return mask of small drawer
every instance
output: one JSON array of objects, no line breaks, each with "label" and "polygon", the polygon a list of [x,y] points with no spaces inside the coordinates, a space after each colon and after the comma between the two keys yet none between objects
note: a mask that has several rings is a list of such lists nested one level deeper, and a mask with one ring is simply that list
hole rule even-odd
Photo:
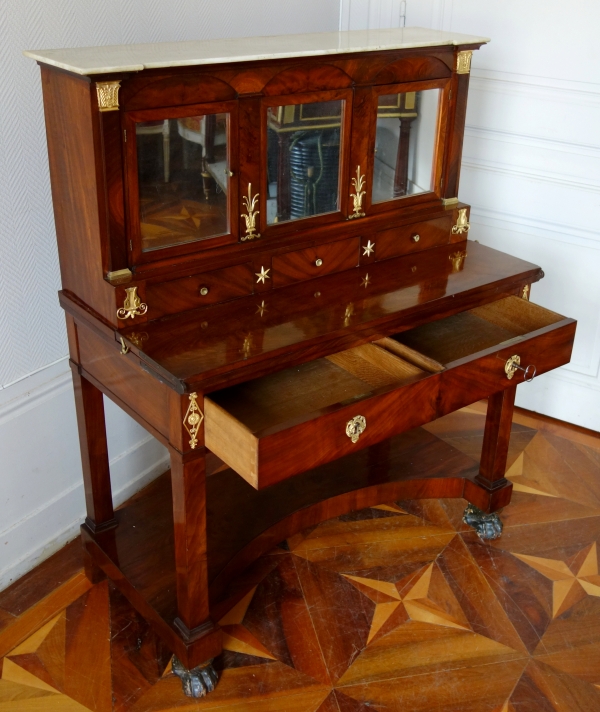
[{"label": "small drawer", "polygon": [[452,220],[450,215],[442,218],[392,228],[376,233],[373,240],[375,244],[374,254],[377,260],[383,260],[409,253],[414,252],[449,243],[451,234]]},{"label": "small drawer", "polygon": [[358,265],[360,238],[357,237],[296,251],[274,256],[272,261],[273,273],[273,287],[279,287],[352,268]]},{"label": "small drawer", "polygon": [[[516,296],[512,296],[399,334],[394,339],[401,347],[418,352],[443,369],[440,385],[439,416],[443,415],[569,362],[573,345],[576,322]],[[509,366],[514,356],[518,358],[520,368]]]},{"label": "small drawer", "polygon": [[395,434],[427,422],[435,417],[437,389],[436,382],[437,374],[432,374],[373,344],[361,346],[213,393],[205,398],[205,446],[235,470],[254,487],[259,489],[381,441]]},{"label": "small drawer", "polygon": [[251,264],[243,264],[223,269],[161,283],[148,285],[146,289],[146,300],[148,304],[148,312],[153,319],[163,316],[217,303],[248,295],[253,293],[253,273]]}]

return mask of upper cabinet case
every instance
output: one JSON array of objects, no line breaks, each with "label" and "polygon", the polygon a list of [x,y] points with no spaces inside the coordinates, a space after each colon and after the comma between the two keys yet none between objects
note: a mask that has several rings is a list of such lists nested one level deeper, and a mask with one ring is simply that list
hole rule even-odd
[{"label": "upper cabinet case", "polygon": [[[51,161],[59,240],[78,260],[62,259],[63,286],[115,326],[144,321],[304,280],[466,238],[468,206],[458,216],[457,193],[471,53],[487,39],[412,28],[375,32],[353,32],[268,38],[145,46],[28,52],[42,64],[47,126],[59,135],[65,122],[77,125],[80,135],[62,138],[62,151]],[[83,242],[72,228],[84,215],[94,217]],[[64,200],[87,186],[96,189],[75,200]],[[464,230],[452,232],[461,219]],[[81,161],[80,173],[71,169]]]}]

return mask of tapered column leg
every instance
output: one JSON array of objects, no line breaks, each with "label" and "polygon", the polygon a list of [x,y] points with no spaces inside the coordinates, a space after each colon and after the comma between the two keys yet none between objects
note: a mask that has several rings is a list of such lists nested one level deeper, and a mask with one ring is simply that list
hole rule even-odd
[{"label": "tapered column leg", "polygon": [[81,454],[87,515],[86,524],[92,532],[97,533],[116,526],[116,520],[114,516],[105,423],[103,394],[80,374],[77,364],[71,363],[73,378]]},{"label": "tapered column leg", "polygon": [[175,555],[178,614],[175,624],[187,644],[194,642],[194,656],[184,660],[174,660],[173,670],[182,680],[184,692],[189,696],[200,697],[213,690],[216,683],[216,675],[211,665],[212,659],[222,651],[221,633],[210,618],[209,604],[207,560],[205,471],[205,449],[201,447],[186,456],[171,448],[171,465],[175,542]]},{"label": "tapered column leg", "polygon": [[205,458],[203,452],[186,462],[183,455],[171,450],[171,465],[175,539],[175,551],[179,621],[183,630],[191,632],[209,618],[207,576],[206,519],[205,484]]},{"label": "tapered column leg", "polygon": [[478,486],[485,491],[488,514],[472,504],[468,505],[463,517],[463,521],[474,528],[481,539],[495,539],[501,536],[503,525],[496,511],[509,502],[512,486],[505,476],[516,390],[515,386],[489,396],[479,474],[474,478]]},{"label": "tapered column leg", "polygon": [[516,386],[507,389],[494,394],[489,398],[479,474],[476,479],[478,483],[491,490],[505,486],[508,482],[505,478],[506,466],[516,391]]}]

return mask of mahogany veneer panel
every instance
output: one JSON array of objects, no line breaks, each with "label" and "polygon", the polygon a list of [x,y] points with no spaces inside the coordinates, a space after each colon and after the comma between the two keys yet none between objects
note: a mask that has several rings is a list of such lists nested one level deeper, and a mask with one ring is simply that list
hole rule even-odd
[{"label": "mahogany veneer panel", "polygon": [[132,354],[122,355],[116,342],[110,345],[103,339],[89,329],[81,328],[78,332],[78,338],[81,364],[85,371],[98,380],[108,391],[130,407],[147,423],[166,437],[169,433],[170,417],[169,404],[172,391],[165,385],[140,368],[137,358]]},{"label": "mahogany veneer panel", "polygon": [[89,79],[78,77],[43,66],[41,69],[51,182],[60,263],[62,286],[93,306],[101,316],[116,325],[113,288],[102,278],[109,269],[109,254],[107,242],[108,224],[107,197],[104,192],[104,177],[100,158],[99,135],[100,130],[99,115],[92,105]]}]

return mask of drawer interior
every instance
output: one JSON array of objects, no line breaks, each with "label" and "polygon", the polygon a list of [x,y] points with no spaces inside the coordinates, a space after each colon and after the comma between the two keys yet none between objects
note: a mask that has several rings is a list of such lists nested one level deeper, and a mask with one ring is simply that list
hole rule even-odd
[{"label": "drawer interior", "polygon": [[375,390],[387,387],[398,387],[415,379],[427,375],[427,371],[397,356],[377,344],[367,344],[271,374],[210,394],[210,400],[254,433],[286,423],[301,422],[314,416],[315,412],[337,405],[342,406],[369,396]]},{"label": "drawer interior", "polygon": [[421,326],[394,336],[393,340],[403,347],[419,353],[436,362],[440,367],[478,352],[496,346],[500,347],[505,343],[539,329],[560,322],[564,317],[541,307],[519,297],[512,296],[507,298]]}]

